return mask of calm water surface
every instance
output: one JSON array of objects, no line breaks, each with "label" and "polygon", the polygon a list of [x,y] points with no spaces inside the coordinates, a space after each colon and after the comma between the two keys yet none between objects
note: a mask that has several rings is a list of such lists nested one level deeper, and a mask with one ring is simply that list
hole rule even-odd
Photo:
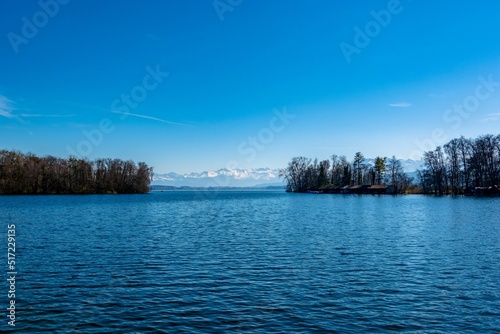
[{"label": "calm water surface", "polygon": [[[384,332],[393,331],[447,333],[500,332],[500,198],[441,198],[418,196],[381,196],[305,195],[276,192],[165,192],[144,195],[52,196],[22,196],[0,197],[2,253],[6,260],[7,224],[15,224],[17,236],[16,331],[30,333],[204,333],[241,332],[267,333],[288,332]],[[9,286],[5,282],[2,296],[4,310],[8,306],[7,291]],[[1,331],[8,329],[6,311],[4,312]]]}]

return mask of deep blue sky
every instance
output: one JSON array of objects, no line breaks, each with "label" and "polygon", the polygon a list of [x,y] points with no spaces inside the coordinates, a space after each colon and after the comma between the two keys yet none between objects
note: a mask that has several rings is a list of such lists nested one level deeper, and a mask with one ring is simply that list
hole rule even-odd
[{"label": "deep blue sky", "polygon": [[[72,152],[90,157],[113,157],[148,162],[158,172],[185,172],[219,169],[232,162],[233,167],[284,167],[292,156],[301,155],[323,159],[333,154],[352,156],[359,150],[369,157],[395,155],[400,158],[419,157],[419,142],[426,143],[425,149],[463,134],[467,137],[498,132],[500,121],[500,1],[439,2],[422,0],[382,1],[307,1],[219,0],[219,14],[211,1],[65,1],[50,18],[37,1],[3,1],[0,6],[0,148],[67,157]],[[356,27],[372,36],[346,59],[340,45],[355,47]],[[147,96],[143,98],[143,79],[149,74],[147,67],[170,73],[158,84],[146,77]],[[285,110],[295,116],[284,126],[274,119],[274,110]],[[388,24],[375,23],[372,12],[393,10]],[[142,99],[126,109],[120,98],[132,92]],[[447,109],[466,103],[471,111],[461,114]],[[85,131],[94,135],[94,145],[84,136]],[[479,77],[499,83],[485,86]],[[25,26],[35,24],[36,34]],[[256,143],[249,143],[251,135],[258,138]],[[432,138],[436,128],[443,133]],[[98,125],[104,121],[105,134]],[[134,114],[123,118],[122,112]]]}]

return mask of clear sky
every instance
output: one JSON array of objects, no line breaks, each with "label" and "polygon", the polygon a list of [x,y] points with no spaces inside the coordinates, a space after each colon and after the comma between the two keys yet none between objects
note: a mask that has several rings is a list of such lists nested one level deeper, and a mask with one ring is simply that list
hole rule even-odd
[{"label": "clear sky", "polygon": [[498,134],[500,122],[500,2],[494,0],[449,2],[424,0],[357,1],[213,0],[142,1],[21,0],[0,2],[0,148],[32,152],[38,155],[108,157],[145,161],[159,173],[212,170],[227,167],[285,167],[291,157],[301,155],[326,159],[332,154],[352,156],[358,150],[368,157],[396,155],[401,158],[417,158],[421,151],[461,135],[472,137],[487,133]]}]

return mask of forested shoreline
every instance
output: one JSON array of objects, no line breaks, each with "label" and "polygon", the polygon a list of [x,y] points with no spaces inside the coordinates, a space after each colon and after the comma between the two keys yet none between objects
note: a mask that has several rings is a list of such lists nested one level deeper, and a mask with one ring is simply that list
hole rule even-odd
[{"label": "forested shoreline", "polygon": [[[400,161],[394,155],[390,158],[378,156],[370,164],[361,152],[357,152],[350,162],[345,156],[332,155],[330,159],[319,161],[304,157],[294,157],[280,173],[286,183],[286,192],[356,193],[361,194],[403,194],[414,193],[444,195],[499,195],[500,173],[500,135],[482,135],[472,140],[462,137],[453,139],[444,145],[423,153],[423,168],[416,171],[413,178],[406,174]],[[66,159],[49,156],[39,157],[31,153],[25,154],[16,151],[0,150],[0,194],[91,194],[148,193],[154,170],[143,162],[138,163],[116,159],[97,159],[93,161],[71,157]]]},{"label": "forested shoreline", "polygon": [[417,171],[418,175],[418,185],[424,193],[430,193],[439,195],[450,194],[472,194],[480,192],[490,193],[497,193],[500,182],[500,135],[484,135],[473,139],[467,139],[462,137],[454,139],[442,146],[438,146],[435,150],[424,153],[423,158],[425,165],[425,169]]},{"label": "forested shoreline", "polygon": [[413,179],[408,176],[404,171],[401,162],[394,156],[389,159],[376,156],[374,165],[367,164],[364,156],[361,152],[357,152],[351,162],[344,156],[331,155],[331,160],[313,161],[309,158],[303,157],[294,157],[289,163],[287,168],[281,171],[281,176],[285,179],[287,192],[303,192],[314,191],[348,193],[353,193],[351,187],[364,185],[377,186],[391,184],[392,188],[392,193],[405,193],[412,185]]},{"label": "forested shoreline", "polygon": [[0,194],[133,194],[149,192],[149,187],[153,174],[153,169],[143,162],[137,164],[132,161],[125,161],[118,159],[97,159],[93,161],[72,157],[65,159],[49,156],[39,157],[33,154],[24,154],[16,151],[0,150]]},{"label": "forested shoreline", "polygon": [[500,178],[500,135],[484,135],[474,139],[456,138],[432,151],[424,152],[423,156],[424,168],[416,171],[416,177],[411,177],[404,171],[400,160],[395,157],[376,157],[373,164],[368,163],[361,152],[357,152],[350,162],[345,156],[332,155],[330,159],[319,161],[304,157],[294,157],[280,173],[286,183],[286,192],[302,192],[377,194],[398,194],[413,193],[443,195],[451,194],[456,195],[497,195]]}]

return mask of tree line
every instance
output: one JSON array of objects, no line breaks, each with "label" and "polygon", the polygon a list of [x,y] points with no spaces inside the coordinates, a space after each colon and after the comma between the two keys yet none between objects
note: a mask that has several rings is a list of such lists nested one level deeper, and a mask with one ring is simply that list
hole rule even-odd
[{"label": "tree line", "polygon": [[72,157],[64,159],[51,156],[39,157],[33,154],[24,154],[16,151],[0,150],[0,194],[70,194],[147,193],[153,174],[153,169],[143,162],[137,164],[132,161],[125,161],[118,159],[97,159],[93,161]]},{"label": "tree line", "polygon": [[483,187],[487,188],[500,185],[500,135],[483,135],[473,139],[467,139],[462,137],[454,139],[442,146],[438,146],[435,150],[424,153],[423,157],[425,169],[416,171],[418,172],[419,186],[424,193],[430,193],[439,195],[448,194],[466,194],[472,192],[473,189]]},{"label": "tree line", "polygon": [[332,155],[330,159],[319,161],[304,157],[294,157],[289,163],[287,167],[281,171],[280,175],[285,179],[287,192],[303,192],[321,190],[327,187],[352,186],[355,185],[376,185],[389,184],[393,186],[395,193],[405,193],[412,184],[413,179],[408,176],[404,171],[400,160],[393,156],[389,159],[385,157],[376,157],[373,164],[368,163],[364,156],[361,152],[357,152],[352,161],[348,161],[346,156],[342,156]]}]

